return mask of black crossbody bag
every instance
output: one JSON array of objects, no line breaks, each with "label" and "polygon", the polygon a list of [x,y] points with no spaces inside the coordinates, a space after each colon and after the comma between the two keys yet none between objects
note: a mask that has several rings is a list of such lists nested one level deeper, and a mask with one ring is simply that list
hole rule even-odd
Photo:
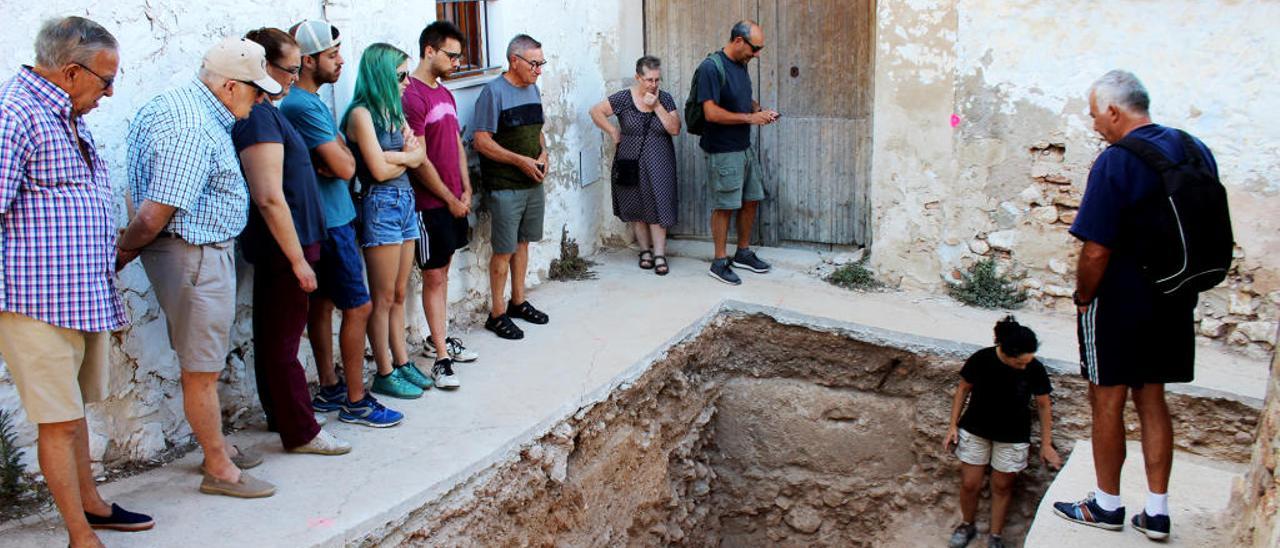
[{"label": "black crossbody bag", "polygon": [[616,150],[612,170],[612,180],[614,184],[627,187],[636,186],[640,179],[640,167],[639,162],[643,155],[644,148],[647,143],[647,139],[651,122],[656,116],[656,112],[650,112],[643,127],[642,141],[639,153],[636,159],[620,159]]}]

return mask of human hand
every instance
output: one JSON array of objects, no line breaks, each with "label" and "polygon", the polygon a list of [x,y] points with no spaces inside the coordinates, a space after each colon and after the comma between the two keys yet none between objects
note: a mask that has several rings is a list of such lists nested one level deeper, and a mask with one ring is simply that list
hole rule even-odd
[{"label": "human hand", "polygon": [[658,95],[652,93],[646,92],[642,98],[642,105],[649,107],[654,107],[658,102]]},{"label": "human hand", "polygon": [[780,115],[775,111],[767,109],[750,114],[751,124],[756,125],[767,125],[775,122]]},{"label": "human hand", "polygon": [[518,159],[517,167],[528,177],[537,182],[541,182],[545,174],[539,166],[538,160],[522,156]]},{"label": "human hand", "polygon": [[616,145],[620,143],[622,136],[621,131],[616,129],[610,133],[614,145]]},{"label": "human hand", "polygon": [[466,217],[470,210],[469,201],[465,202],[461,200],[456,200],[448,202],[447,206],[450,214],[457,218]]},{"label": "human hand", "polygon": [[404,142],[403,150],[407,152],[421,147],[421,143],[419,139],[409,128],[406,127],[401,129]]},{"label": "human hand", "polygon": [[301,288],[305,292],[309,293],[315,291],[318,285],[316,275],[308,262],[304,260],[296,261],[291,267],[295,276],[298,280]]},{"label": "human hand", "polygon": [[1050,444],[1043,444],[1041,448],[1040,455],[1042,462],[1054,470],[1059,470],[1062,466],[1062,460],[1054,447]]},{"label": "human hand", "polygon": [[121,248],[117,248],[115,264],[115,271],[119,272],[140,254],[140,250],[126,250]]},{"label": "human hand", "polygon": [[958,429],[955,425],[948,427],[948,431],[944,439],[944,451],[950,452],[954,446],[958,445]]}]

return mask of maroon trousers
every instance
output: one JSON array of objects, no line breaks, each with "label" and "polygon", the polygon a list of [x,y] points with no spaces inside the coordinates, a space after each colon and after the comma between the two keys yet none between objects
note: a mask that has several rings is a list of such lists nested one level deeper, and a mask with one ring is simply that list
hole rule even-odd
[{"label": "maroon trousers", "polygon": [[[301,337],[307,323],[309,296],[301,287],[287,259],[276,245],[257,254],[255,263],[253,297],[253,329],[256,379],[259,399],[266,414],[269,429],[279,433],[284,449],[289,450],[309,443],[321,430],[314,417],[304,368],[297,358]],[[307,258],[318,255],[319,245],[306,246]]]}]

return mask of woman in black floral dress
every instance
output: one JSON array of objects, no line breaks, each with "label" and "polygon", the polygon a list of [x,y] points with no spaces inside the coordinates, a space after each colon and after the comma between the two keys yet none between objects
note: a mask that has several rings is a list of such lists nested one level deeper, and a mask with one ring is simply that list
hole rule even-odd
[{"label": "woman in black floral dress", "polygon": [[[619,174],[615,171],[612,184],[613,210],[615,215],[632,226],[641,248],[639,267],[645,269],[654,269],[657,274],[665,275],[669,270],[665,253],[666,231],[677,223],[677,179],[674,148],[672,137],[679,134],[681,124],[674,100],[670,94],[658,88],[661,80],[660,59],[645,55],[637,61],[635,81],[630,87],[613,94],[593,107],[590,112],[594,123],[611,136],[617,147],[615,159],[638,160],[638,183],[633,185],[619,184]],[[609,116],[617,116],[619,125],[615,126],[608,121]]]}]

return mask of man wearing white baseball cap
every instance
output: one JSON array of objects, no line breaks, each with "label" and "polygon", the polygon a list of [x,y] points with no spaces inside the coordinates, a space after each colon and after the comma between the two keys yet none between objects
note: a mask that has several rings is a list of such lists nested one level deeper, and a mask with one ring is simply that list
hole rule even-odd
[{"label": "man wearing white baseball cap", "polygon": [[129,188],[138,209],[118,243],[117,270],[141,254],[142,263],[166,318],[170,342],[180,364],[185,414],[204,453],[200,492],[245,498],[267,497],[275,493],[275,486],[240,471],[261,464],[262,457],[225,444],[216,384],[230,352],[230,332],[235,315],[236,277],[233,241],[246,225],[250,198],[230,133],[236,120],[248,117],[254,104],[282,88],[267,72],[264,47],[242,38],[226,38],[207,52],[197,77],[148,101],[132,120],[127,137]]}]

